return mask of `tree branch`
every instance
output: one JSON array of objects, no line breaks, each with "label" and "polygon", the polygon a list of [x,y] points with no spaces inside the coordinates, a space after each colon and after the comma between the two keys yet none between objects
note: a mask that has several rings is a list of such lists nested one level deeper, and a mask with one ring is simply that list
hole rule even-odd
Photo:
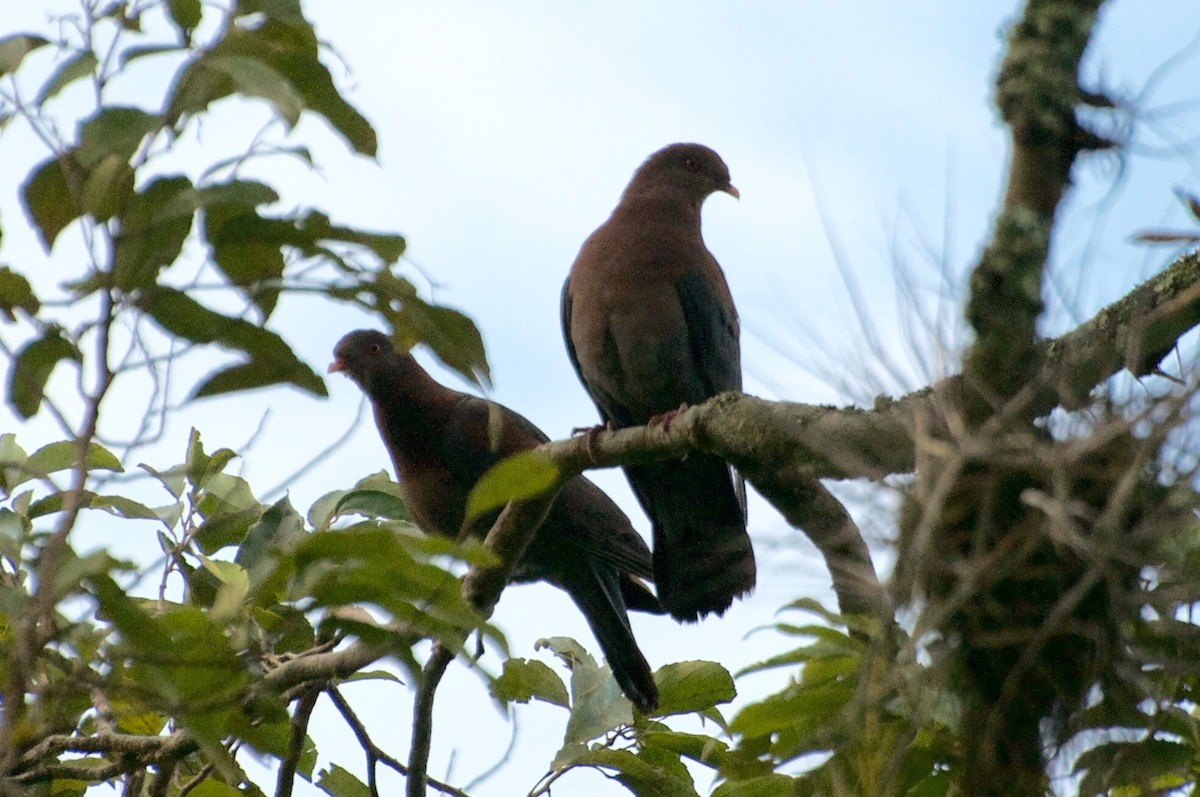
[{"label": "tree branch", "polygon": [[315,681],[325,681],[336,678],[346,678],[388,654],[398,644],[412,645],[421,637],[412,633],[407,624],[384,627],[393,638],[383,642],[368,642],[357,640],[342,650],[304,655],[283,662],[267,673],[260,682],[251,688],[247,699],[251,702],[263,693],[279,693],[296,686]]},{"label": "tree branch", "polygon": [[[558,492],[556,487],[536,499],[510,502],[499,515],[485,538],[483,548],[497,557],[497,564],[490,567],[471,567],[462,584],[462,594],[486,620],[490,616],[517,563],[521,558],[544,519]],[[433,701],[442,676],[455,655],[451,649],[439,642],[424,667],[422,683],[415,704],[407,790],[408,797],[420,797],[425,794],[428,758],[431,746]]]},{"label": "tree branch", "polygon": [[1010,29],[1008,47],[997,83],[996,103],[1011,132],[1012,152],[1005,198],[990,241],[971,277],[966,316],[978,336],[966,355],[964,372],[970,389],[966,394],[965,416],[971,428],[979,426],[1038,373],[1041,350],[1036,341],[1036,322],[1043,309],[1041,294],[1043,271],[1048,258],[1054,214],[1069,182],[1070,168],[1080,150],[1105,148],[1111,143],[1084,129],[1076,117],[1076,108],[1085,100],[1076,76],[1102,0],[1028,0],[1021,19]]},{"label": "tree branch", "polygon": [[310,717],[323,690],[318,686],[310,686],[301,695],[296,705],[291,722],[291,731],[286,755],[281,761],[277,778],[276,797],[291,797],[294,785],[294,780],[303,751]]},{"label": "tree branch", "polygon": [[[666,428],[662,425],[624,429],[544,444],[542,449],[560,469],[560,483],[588,469],[680,458],[695,449],[719,455],[737,467],[792,525],[804,530],[821,552],[831,573],[841,610],[850,613],[888,612],[890,603],[876,576],[866,544],[843,508],[816,481],[822,478],[881,478],[889,474],[912,472],[916,466],[915,440],[920,436],[944,433],[946,421],[962,412],[963,376],[957,375],[897,399],[878,398],[873,409],[844,408],[769,401],[730,392],[684,411]],[[1136,375],[1149,374],[1178,338],[1200,323],[1200,252],[1182,258],[1071,332],[1038,345],[1038,360],[1043,363],[1022,411],[1039,416],[1062,404],[1078,407],[1096,386],[1126,366]]]},{"label": "tree branch", "polygon": [[[195,739],[187,731],[177,731],[167,736],[136,735],[119,733],[102,733],[86,736],[58,734],[45,737],[37,745],[24,752],[17,764],[17,780],[22,783],[34,783],[60,778],[70,778],[95,782],[108,780],[120,774],[143,768],[154,762],[173,762],[199,749]],[[97,768],[75,766],[74,762],[44,761],[68,752],[73,753],[96,753],[120,756],[121,760],[109,766]]]}]

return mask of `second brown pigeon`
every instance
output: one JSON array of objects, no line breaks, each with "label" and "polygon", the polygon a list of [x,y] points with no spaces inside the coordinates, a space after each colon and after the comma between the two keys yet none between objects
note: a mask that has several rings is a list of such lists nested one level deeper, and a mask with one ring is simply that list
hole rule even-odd
[{"label": "second brown pigeon", "polygon": [[[526,418],[504,407],[448,388],[435,381],[410,355],[397,352],[388,337],[378,331],[362,330],[347,334],[335,347],[335,358],[328,370],[348,374],[370,398],[380,434],[393,462],[404,501],[415,523],[426,532],[455,538],[463,525],[467,495],[482,475],[502,458],[544,443],[548,438]],[[586,618],[623,692],[642,711],[648,713],[658,706],[658,694],[653,675],[631,632],[626,608],[662,614],[657,598],[638,579],[652,577],[651,553],[622,511],[595,484],[578,476],[564,485],[511,577],[514,582],[544,580],[566,591]],[[484,533],[492,523],[486,518],[475,530]]]},{"label": "second brown pigeon", "polygon": [[[686,404],[699,404],[721,392],[741,389],[738,317],[724,275],[701,237],[701,207],[707,196],[719,191],[738,196],[725,163],[713,150],[698,144],[673,144],[651,155],[637,170],[609,219],[585,241],[573,265],[562,292],[562,324],[568,352],[577,372],[605,422],[617,428],[643,425]],[[693,453],[682,461],[625,467],[628,480],[652,522],[654,572],[660,602],[674,618],[691,622],[708,613],[722,614],[735,598],[754,588],[756,567],[746,528],[744,483],[720,457]]]}]

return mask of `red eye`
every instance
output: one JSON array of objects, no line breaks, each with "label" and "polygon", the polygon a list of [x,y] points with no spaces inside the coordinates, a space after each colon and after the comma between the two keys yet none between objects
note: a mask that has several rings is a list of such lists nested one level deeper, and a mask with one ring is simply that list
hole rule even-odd
[{"label": "red eye", "polygon": [[684,166],[689,172],[698,173],[701,169],[700,164],[693,157],[689,157],[684,160]]}]

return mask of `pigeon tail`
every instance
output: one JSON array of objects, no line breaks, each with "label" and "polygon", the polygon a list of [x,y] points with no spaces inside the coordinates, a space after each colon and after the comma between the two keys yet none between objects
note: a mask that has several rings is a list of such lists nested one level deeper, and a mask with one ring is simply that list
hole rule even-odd
[{"label": "pigeon tail", "polygon": [[652,713],[658,706],[659,697],[652,670],[638,647],[630,629],[618,571],[605,563],[593,561],[585,562],[585,567],[564,587],[587,621],[619,686],[632,703],[644,714]]},{"label": "pigeon tail", "polygon": [[756,566],[750,538],[746,530],[744,511],[728,465],[719,458],[694,454],[684,461],[629,469],[630,480],[653,523],[653,559],[658,600],[671,616],[680,621],[693,622],[710,613],[723,614],[736,598],[752,591],[756,580]]}]

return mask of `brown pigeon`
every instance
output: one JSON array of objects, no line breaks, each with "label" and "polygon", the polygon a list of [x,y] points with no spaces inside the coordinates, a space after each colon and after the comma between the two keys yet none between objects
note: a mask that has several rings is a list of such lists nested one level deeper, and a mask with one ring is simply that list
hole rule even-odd
[{"label": "brown pigeon", "polygon": [[[739,322],[724,275],[701,237],[701,205],[712,192],[722,191],[738,197],[725,164],[713,150],[698,144],[673,144],[651,155],[637,170],[609,219],[585,241],[573,265],[562,292],[562,324],[568,352],[579,376],[606,423],[616,428],[642,425],[669,415],[683,404],[698,404],[721,392],[741,389]],[[720,614],[755,585],[755,561],[746,526],[744,483],[720,457],[693,453],[682,461],[624,467],[633,490],[652,522],[654,572],[660,603],[676,620],[693,621],[710,612]]]},{"label": "brown pigeon", "polygon": [[[397,353],[388,337],[378,331],[362,330],[349,333],[337,344],[329,371],[345,373],[361,387],[373,404],[378,429],[394,465],[404,501],[415,523],[427,533],[456,538],[462,526],[467,495],[478,480],[492,465],[511,454],[536,447],[548,439],[532,422],[504,407],[448,388],[435,381],[409,354]],[[626,516],[604,492],[582,476],[565,483],[511,578],[514,583],[544,580],[566,591],[586,618],[623,692],[645,714],[657,708],[658,694],[653,675],[632,634],[627,615],[627,608],[662,614],[658,601],[639,579],[652,577],[651,553]],[[496,513],[473,529],[485,533]]]}]

